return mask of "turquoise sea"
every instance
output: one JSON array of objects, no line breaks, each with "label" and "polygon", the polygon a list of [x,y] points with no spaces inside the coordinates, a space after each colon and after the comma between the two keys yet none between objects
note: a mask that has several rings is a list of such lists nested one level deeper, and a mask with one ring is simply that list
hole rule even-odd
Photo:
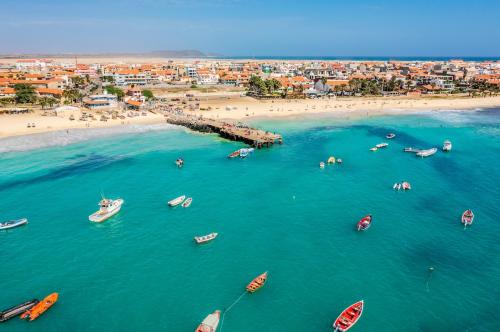
[{"label": "turquoise sea", "polygon": [[[0,310],[57,291],[60,302],[31,324],[16,318],[0,325],[1,331],[193,331],[204,317],[216,309],[225,310],[243,293],[248,282],[264,271],[269,271],[268,283],[255,294],[245,295],[225,316],[222,331],[331,331],[331,323],[345,307],[364,298],[366,311],[352,331],[500,331],[500,219],[500,108],[476,111],[424,112],[420,114],[352,119],[344,117],[305,117],[292,120],[253,120],[252,124],[283,133],[286,144],[258,151],[244,160],[229,160],[225,156],[242,145],[210,135],[195,134],[178,128],[127,133],[28,151],[3,152],[0,159],[0,219],[29,218],[29,225],[0,233]],[[125,204],[118,215],[104,223],[95,225],[86,219],[95,209],[102,193],[111,198],[123,197]],[[404,147],[440,148],[445,138],[453,141],[453,151],[422,159],[402,151]],[[183,194],[193,197],[193,204],[188,209],[166,207],[166,201]],[[370,212],[374,216],[372,227],[363,233],[355,231],[355,222]],[[470,207],[477,214],[473,225],[465,230],[460,222],[461,213]],[[18,141],[0,141],[6,151],[6,144],[26,145],[46,140],[48,135],[24,138]],[[193,236],[219,232],[217,240],[202,246],[194,244]],[[388,131],[398,134],[386,149],[370,153],[369,148],[385,140]],[[343,164],[319,169],[318,164],[332,155],[343,159]],[[414,189],[406,193],[392,190],[393,182],[408,180]],[[181,155],[185,160],[185,167],[179,170],[173,162]],[[68,135],[84,135],[77,131]]]}]

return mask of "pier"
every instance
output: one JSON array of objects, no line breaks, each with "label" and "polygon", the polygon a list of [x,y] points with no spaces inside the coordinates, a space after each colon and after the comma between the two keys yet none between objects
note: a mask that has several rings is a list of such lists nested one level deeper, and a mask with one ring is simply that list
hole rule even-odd
[{"label": "pier", "polygon": [[283,143],[283,139],[281,135],[258,129],[232,123],[229,122],[182,114],[165,114],[166,121],[171,124],[183,126],[195,131],[207,133],[215,133],[224,138],[245,143],[259,149],[263,147],[270,147],[276,143],[281,144]]}]

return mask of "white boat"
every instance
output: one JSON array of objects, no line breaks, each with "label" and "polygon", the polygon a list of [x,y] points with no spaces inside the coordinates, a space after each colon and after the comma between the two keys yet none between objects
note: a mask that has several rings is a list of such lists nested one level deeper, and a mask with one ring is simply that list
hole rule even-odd
[{"label": "white boat", "polygon": [[445,140],[443,144],[442,150],[445,151],[451,151],[452,147],[452,144],[450,140]]},{"label": "white boat", "polygon": [[390,144],[383,142],[385,143],[380,143],[375,146],[378,148],[384,148],[388,146]]},{"label": "white boat", "polygon": [[325,163],[324,162],[320,162],[319,167],[323,169],[325,167]]},{"label": "white boat", "polygon": [[401,183],[394,183],[393,188],[395,190],[400,190],[401,188]]},{"label": "white boat", "polygon": [[104,198],[97,204],[101,207],[98,211],[89,216],[89,220],[93,222],[102,222],[113,216],[118,213],[121,209],[121,207],[125,200],[119,198],[114,200]]},{"label": "white boat", "polygon": [[211,241],[217,237],[218,235],[218,233],[210,233],[210,234],[202,236],[194,237],[194,240],[199,244]]},{"label": "white boat", "polygon": [[394,133],[390,133],[386,135],[386,138],[389,139],[393,139],[396,135]]},{"label": "white boat", "polygon": [[201,323],[194,332],[214,332],[216,331],[219,324],[220,318],[220,312],[221,311],[217,310],[210,314],[201,322]]},{"label": "white boat", "polygon": [[0,230],[4,230],[14,228],[19,226],[24,225],[28,223],[28,220],[25,218],[21,218],[23,219],[16,220],[12,220],[1,223],[0,224]]},{"label": "white boat", "polygon": [[372,147],[371,149],[370,147],[370,151],[376,151],[379,149],[376,147]]},{"label": "white boat", "polygon": [[180,168],[183,166],[184,162],[185,161],[181,158],[180,158],[176,160],[176,165]]},{"label": "white boat", "polygon": [[244,158],[248,156],[248,155],[254,151],[254,148],[243,148],[239,150],[240,152],[239,156],[241,157],[239,158]]},{"label": "white boat", "polygon": [[176,206],[182,203],[183,203],[187,196],[183,195],[169,201],[168,202],[167,204],[172,207]]},{"label": "white boat", "polygon": [[188,198],[182,203],[182,207],[185,208],[189,207],[191,204],[193,199],[190,197]]},{"label": "white boat", "polygon": [[423,157],[427,157],[433,155],[437,152],[437,148],[432,148],[430,149],[425,150],[421,150],[415,154],[418,156]]}]

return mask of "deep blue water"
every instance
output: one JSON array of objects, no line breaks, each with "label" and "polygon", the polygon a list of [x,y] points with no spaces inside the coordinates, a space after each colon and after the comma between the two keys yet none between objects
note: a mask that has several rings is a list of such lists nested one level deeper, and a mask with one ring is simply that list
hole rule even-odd
[{"label": "deep blue water", "polygon": [[[376,117],[356,120],[322,116],[285,120],[258,120],[253,124],[283,133],[286,144],[258,151],[244,160],[228,160],[225,156],[242,145],[209,135],[194,134],[180,129],[121,135],[32,151],[4,153],[0,159],[0,209],[2,220],[27,216],[29,225],[0,233],[0,281],[0,309],[56,291],[60,293],[60,302],[32,324],[15,319],[1,325],[3,331],[193,331],[204,317],[216,309],[224,310],[243,292],[250,279],[269,270],[269,282],[257,293],[245,296],[225,316],[223,331],[330,331],[333,320],[347,306],[363,298],[367,306],[359,322],[351,331],[500,331],[500,240],[499,206],[500,109],[475,112],[429,112],[421,115]],[[101,224],[92,224],[86,219],[95,209],[101,194],[126,199],[123,209],[117,216]],[[453,141],[453,151],[422,159],[401,151],[405,147],[440,148],[445,138]],[[166,207],[166,201],[182,194],[195,198],[188,209]],[[370,212],[374,218],[373,225],[365,232],[354,231],[355,222]],[[459,215],[469,207],[477,214],[473,225],[464,231]],[[219,237],[209,245],[197,246],[192,237],[218,231]],[[386,149],[371,153],[368,148],[383,141],[389,131],[397,134]],[[343,159],[343,164],[319,169],[318,164],[332,155]],[[394,192],[393,182],[407,180],[414,188],[408,192]],[[176,168],[173,161],[181,155],[186,161],[184,169]]]}]

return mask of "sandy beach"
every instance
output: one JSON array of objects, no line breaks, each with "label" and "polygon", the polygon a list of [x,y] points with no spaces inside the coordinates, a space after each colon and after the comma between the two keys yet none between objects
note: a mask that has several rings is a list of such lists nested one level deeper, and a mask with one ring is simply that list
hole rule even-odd
[{"label": "sandy beach", "polygon": [[[429,97],[425,98],[391,97],[354,98],[287,100],[258,100],[248,97],[237,97],[233,96],[212,98],[207,96],[199,96],[200,110],[186,112],[216,119],[241,120],[258,117],[267,117],[271,118],[312,114],[338,114],[356,117],[371,116],[386,114],[406,114],[410,112],[426,110],[461,110],[500,106],[500,96],[475,98]],[[40,110],[29,114],[13,115],[0,115],[0,138],[53,131],[57,131],[78,128],[104,128],[124,125],[165,123],[164,117],[160,114],[149,113],[145,116],[122,119],[110,119],[106,122],[100,121],[88,121],[70,120],[71,114],[76,119],[80,118],[81,111],[72,111],[60,113],[56,116],[43,116]],[[28,123],[35,123],[36,127],[27,128]]]}]

